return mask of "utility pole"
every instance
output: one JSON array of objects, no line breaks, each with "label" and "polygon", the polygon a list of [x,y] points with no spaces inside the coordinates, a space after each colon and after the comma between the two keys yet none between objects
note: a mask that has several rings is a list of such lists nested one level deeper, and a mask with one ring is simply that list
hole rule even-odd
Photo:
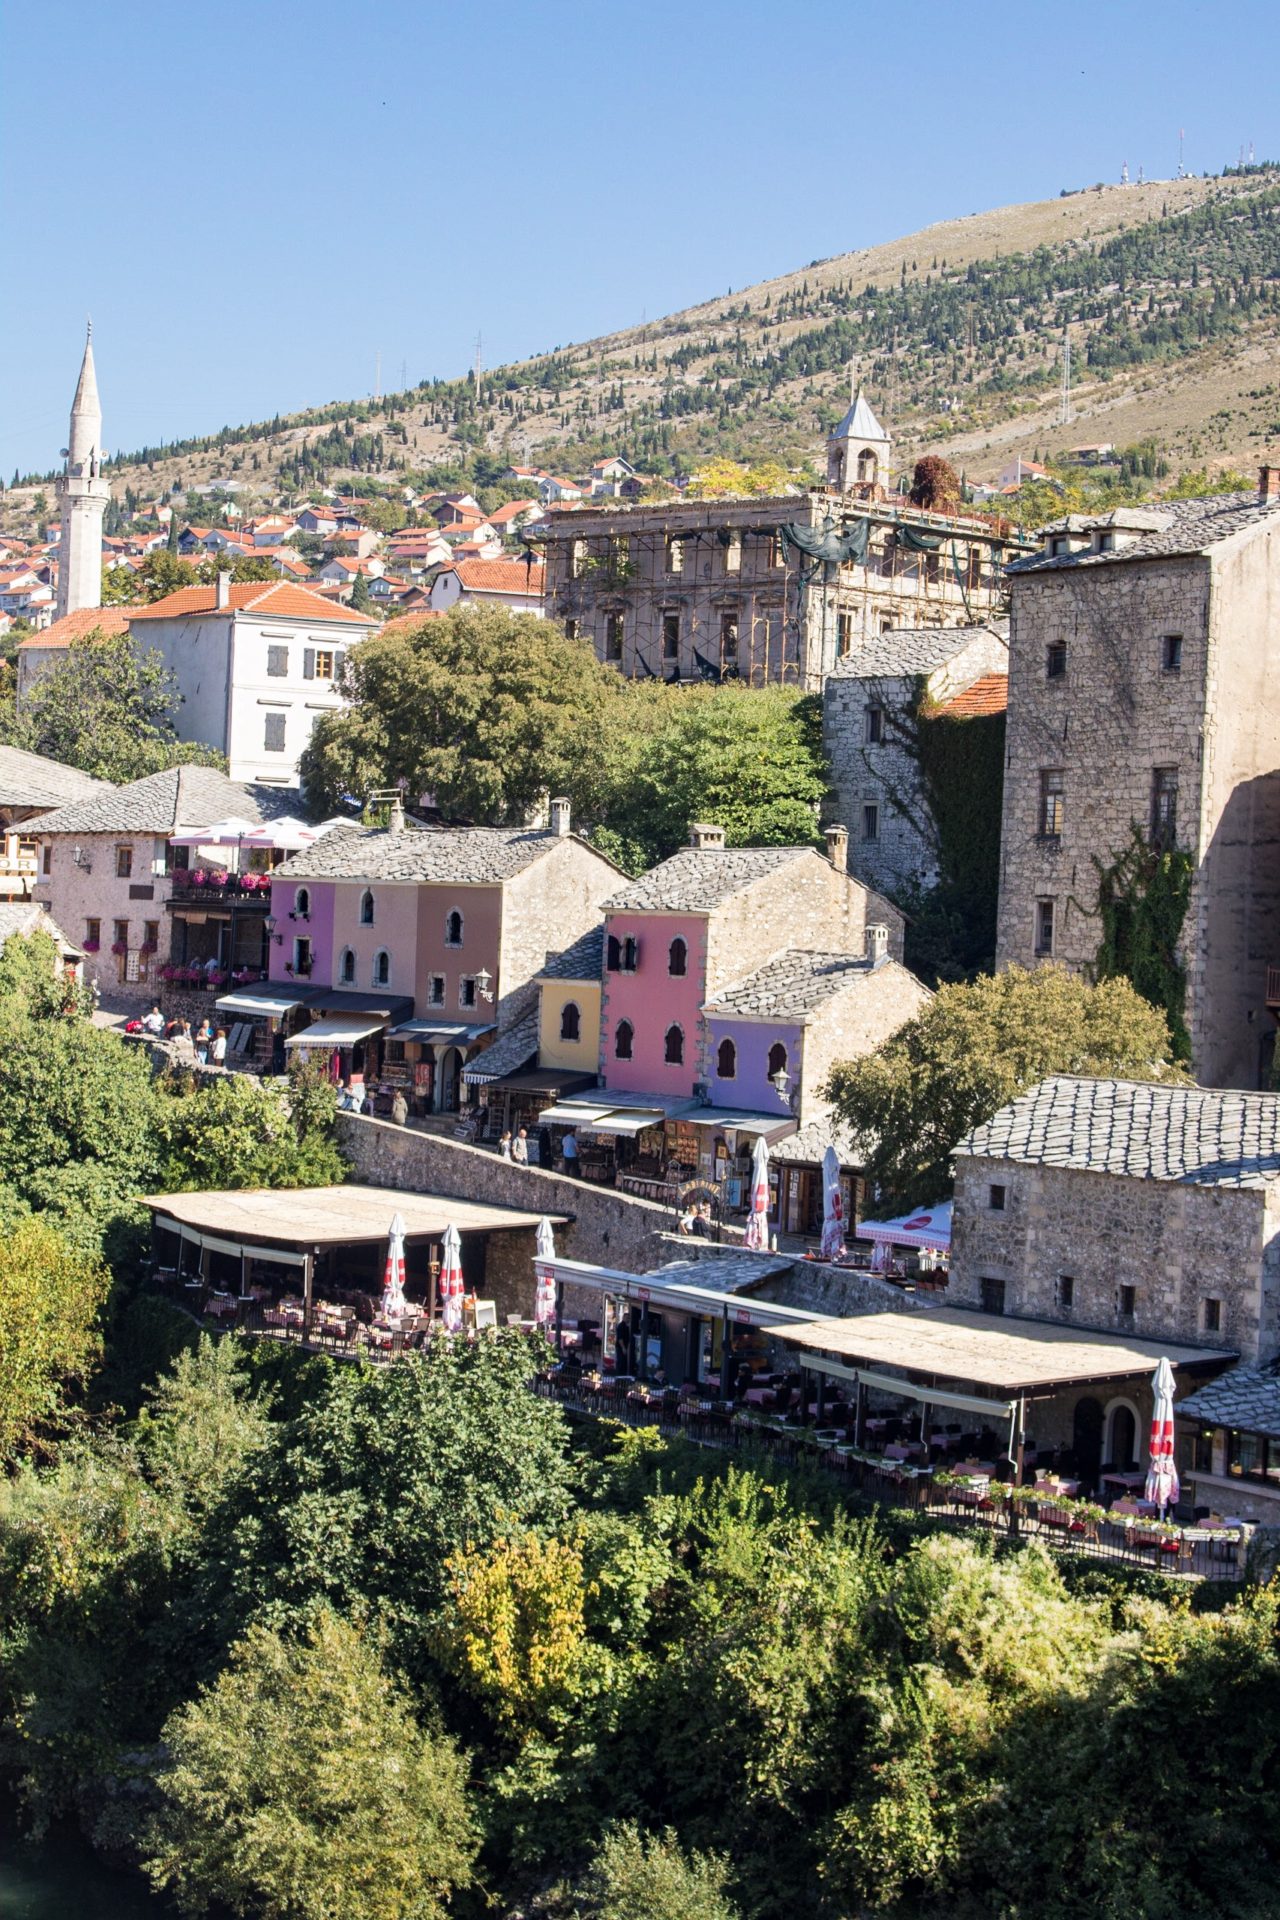
[{"label": "utility pole", "polygon": [[1071,349],[1069,325],[1064,328],[1061,362],[1061,379],[1058,424],[1064,426],[1069,425],[1072,419],[1071,402]]},{"label": "utility pole", "polygon": [[1180,181],[1186,177],[1184,162],[1184,151],[1185,129],[1179,128],[1179,155],[1177,177]]},{"label": "utility pole", "polygon": [[478,399],[479,393],[482,368],[482,333],[478,331],[476,339],[473,372],[475,393]]}]

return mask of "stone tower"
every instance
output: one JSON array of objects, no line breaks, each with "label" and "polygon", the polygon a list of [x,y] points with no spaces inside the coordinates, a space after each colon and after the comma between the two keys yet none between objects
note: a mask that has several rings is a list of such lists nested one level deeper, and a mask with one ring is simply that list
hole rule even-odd
[{"label": "stone tower", "polygon": [[859,387],[845,416],[829,437],[827,444],[827,483],[830,490],[838,492],[862,492],[867,497],[875,487],[887,491],[890,483],[890,440]]},{"label": "stone tower", "polygon": [[101,407],[97,388],[90,324],[70,421],[70,433],[64,472],[59,488],[61,527],[57,605],[58,618],[82,608],[95,608],[101,605],[103,515],[110,496],[109,484],[101,477]]}]

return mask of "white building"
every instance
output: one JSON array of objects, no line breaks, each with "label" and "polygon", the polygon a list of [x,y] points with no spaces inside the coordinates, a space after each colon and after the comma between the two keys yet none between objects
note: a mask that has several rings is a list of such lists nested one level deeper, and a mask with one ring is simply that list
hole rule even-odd
[{"label": "white building", "polygon": [[221,574],[216,585],[183,588],[146,607],[127,610],[130,631],[138,645],[156,651],[176,678],[183,703],[175,716],[179,737],[214,747],[226,755],[232,780],[297,786],[299,761],[318,717],[345,704],[338,687],[346,649],[378,625],[376,620],[289,582],[233,584],[229,574]]},{"label": "white building", "polygon": [[109,484],[101,477],[102,412],[97,388],[90,325],[72,410],[65,468],[59,483],[61,536],[56,614],[59,618],[80,608],[95,608],[101,605],[102,548],[103,515],[110,496]]},{"label": "white building", "polygon": [[442,612],[459,603],[503,606],[514,612],[527,612],[541,617],[544,611],[545,566],[541,563],[497,558],[464,560],[441,570],[431,585],[429,605],[433,611]]}]

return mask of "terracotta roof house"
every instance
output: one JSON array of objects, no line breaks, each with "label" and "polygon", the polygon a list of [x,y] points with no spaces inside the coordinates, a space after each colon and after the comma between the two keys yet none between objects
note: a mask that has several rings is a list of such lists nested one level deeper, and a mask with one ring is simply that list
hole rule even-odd
[{"label": "terracotta roof house", "polygon": [[545,568],[541,562],[497,559],[475,559],[462,561],[442,569],[433,582],[430,591],[430,603],[434,611],[444,612],[459,602],[505,606],[514,611],[543,615]]},{"label": "terracotta roof house", "polygon": [[101,608],[80,608],[62,617],[37,634],[28,637],[19,643],[17,659],[17,697],[20,708],[25,696],[39,679],[61,663],[67,649],[73,642],[85,639],[90,633],[99,632],[107,639],[128,631],[129,616],[135,609],[123,607]]}]

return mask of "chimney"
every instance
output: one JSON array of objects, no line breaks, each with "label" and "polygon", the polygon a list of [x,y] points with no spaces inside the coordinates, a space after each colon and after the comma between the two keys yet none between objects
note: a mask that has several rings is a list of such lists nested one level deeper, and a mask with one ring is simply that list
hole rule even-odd
[{"label": "chimney", "polygon": [[571,804],[567,797],[557,797],[550,800],[550,821],[549,832],[556,837],[566,837],[570,834]]},{"label": "chimney", "polygon": [[888,959],[889,927],[882,923],[872,923],[867,926],[866,933],[867,961],[874,967],[879,965]]},{"label": "chimney", "polygon": [[232,577],[231,570],[220,569],[216,575],[215,596],[215,610],[225,610],[230,606]]},{"label": "chimney", "polygon": [[725,850],[725,829],[718,824],[702,822],[693,822],[690,828],[690,846],[699,850]]},{"label": "chimney", "polygon": [[829,861],[838,872],[845,873],[848,869],[848,828],[842,825],[834,824],[827,827],[824,831]]},{"label": "chimney", "polygon": [[1260,502],[1280,502],[1280,467],[1264,465],[1259,468],[1259,480],[1258,493]]},{"label": "chimney", "polygon": [[406,819],[403,794],[399,792],[391,802],[389,810],[388,825],[389,831],[393,833],[403,833],[406,828]]}]

